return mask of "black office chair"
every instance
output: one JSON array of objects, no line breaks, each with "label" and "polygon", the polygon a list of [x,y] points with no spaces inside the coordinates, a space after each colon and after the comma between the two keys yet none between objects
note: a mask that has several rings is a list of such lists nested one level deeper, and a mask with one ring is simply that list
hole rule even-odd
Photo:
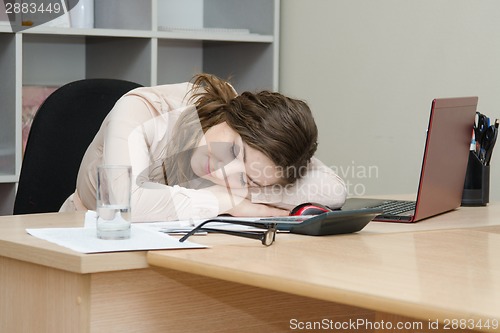
[{"label": "black office chair", "polygon": [[85,151],[93,139],[105,117],[119,98],[127,92],[142,85],[128,81],[112,79],[85,79],[66,84],[50,95],[40,107],[33,120],[25,151],[13,210],[13,214],[24,214],[50,212],[57,212],[68,196],[74,192],[78,170]]}]

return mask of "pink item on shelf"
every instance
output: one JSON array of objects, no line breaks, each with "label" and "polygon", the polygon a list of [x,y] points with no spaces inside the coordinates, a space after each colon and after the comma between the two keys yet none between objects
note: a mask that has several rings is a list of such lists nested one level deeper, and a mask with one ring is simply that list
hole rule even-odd
[{"label": "pink item on shelf", "polygon": [[41,105],[49,95],[53,93],[59,87],[37,86],[23,86],[22,91],[22,143],[23,153],[24,153],[30,129],[31,129],[32,122],[35,115]]}]

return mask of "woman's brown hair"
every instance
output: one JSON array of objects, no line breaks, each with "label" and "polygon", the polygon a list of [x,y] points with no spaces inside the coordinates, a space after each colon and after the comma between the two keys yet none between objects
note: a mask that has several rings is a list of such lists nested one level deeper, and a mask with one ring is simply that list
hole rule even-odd
[{"label": "woman's brown hair", "polygon": [[207,74],[200,74],[194,77],[190,100],[197,108],[191,112],[183,112],[181,123],[182,127],[177,128],[173,136],[177,152],[186,152],[184,158],[177,159],[177,163],[167,163],[169,182],[173,181],[178,184],[191,180],[193,175],[188,163],[193,150],[202,136],[201,132],[194,133],[193,129],[200,126],[204,134],[212,126],[225,122],[240,135],[243,141],[251,147],[261,152],[266,156],[282,171],[281,175],[285,183],[291,183],[302,176],[307,165],[317,148],[317,128],[310,109],[305,102],[287,97],[277,92],[263,91],[255,93],[245,92],[239,95],[229,83],[215,76]]}]

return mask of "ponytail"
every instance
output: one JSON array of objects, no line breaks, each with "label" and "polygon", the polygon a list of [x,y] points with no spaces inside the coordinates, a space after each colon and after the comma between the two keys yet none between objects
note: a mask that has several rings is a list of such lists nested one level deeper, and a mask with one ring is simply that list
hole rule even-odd
[{"label": "ponytail", "polygon": [[225,114],[231,101],[238,96],[238,95],[234,88],[227,82],[213,75],[207,74],[199,74],[193,78],[193,87],[192,96],[190,101],[196,106],[198,116],[202,126],[203,132],[206,132],[209,128],[225,121]]}]

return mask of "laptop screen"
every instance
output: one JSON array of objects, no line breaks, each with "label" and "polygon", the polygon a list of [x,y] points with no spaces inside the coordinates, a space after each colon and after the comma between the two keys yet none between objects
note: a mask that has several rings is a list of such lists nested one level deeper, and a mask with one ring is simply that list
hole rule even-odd
[{"label": "laptop screen", "polygon": [[435,99],[432,104],[419,186],[415,216],[418,220],[457,208],[461,205],[461,200],[468,160],[470,145],[478,98],[474,97],[463,97],[459,98],[453,98]]}]

